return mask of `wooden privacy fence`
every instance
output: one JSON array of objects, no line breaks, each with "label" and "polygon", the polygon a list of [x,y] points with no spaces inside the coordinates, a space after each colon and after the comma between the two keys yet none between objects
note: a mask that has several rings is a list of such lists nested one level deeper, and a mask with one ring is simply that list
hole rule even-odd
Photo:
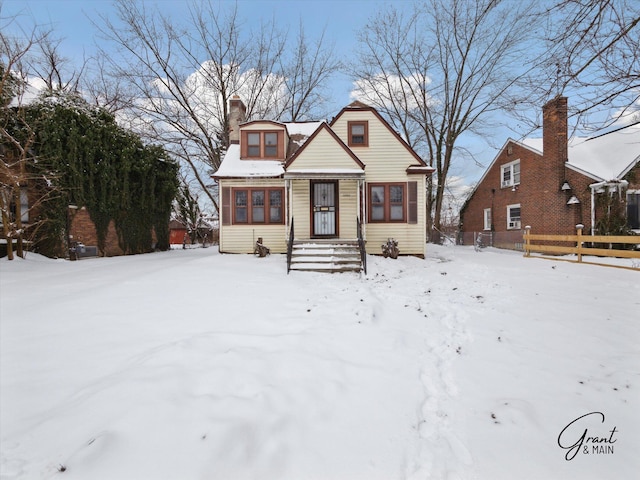
[{"label": "wooden privacy fence", "polygon": [[[532,234],[530,226],[525,227],[524,240],[524,256],[529,257],[532,252],[552,255],[565,254],[577,254],[577,262],[582,262],[582,255],[588,255],[606,257],[640,259],[640,250],[613,248],[617,245],[640,245],[640,236],[582,235],[584,225],[576,225],[577,235],[554,235]],[[610,248],[601,248],[606,245]]]}]

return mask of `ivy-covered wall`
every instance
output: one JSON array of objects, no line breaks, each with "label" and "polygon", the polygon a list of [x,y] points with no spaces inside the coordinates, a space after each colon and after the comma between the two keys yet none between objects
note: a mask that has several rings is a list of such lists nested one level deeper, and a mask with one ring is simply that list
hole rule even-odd
[{"label": "ivy-covered wall", "polygon": [[177,178],[178,166],[162,147],[144,145],[139,138],[118,126],[113,116],[104,110],[92,108],[78,97],[51,95],[28,107],[28,124],[35,134],[34,159],[30,166],[42,180],[41,190],[55,189],[39,210],[41,219],[36,246],[40,253],[57,256],[68,224],[68,205],[86,207],[96,228],[99,248],[103,253],[109,221],[114,220],[121,249],[127,254],[149,252],[152,248],[152,229],[156,233],[158,249],[169,249],[169,236],[168,225],[172,202],[177,192],[178,182]]}]

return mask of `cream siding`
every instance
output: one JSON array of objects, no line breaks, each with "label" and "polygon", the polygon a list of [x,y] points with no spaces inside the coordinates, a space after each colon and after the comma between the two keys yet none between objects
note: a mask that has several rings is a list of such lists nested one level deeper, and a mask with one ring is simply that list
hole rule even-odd
[{"label": "cream siding", "polygon": [[310,144],[309,143],[295,160],[289,165],[288,170],[340,169],[362,169],[349,154],[326,130],[322,129]]},{"label": "cream siding", "polygon": [[426,230],[425,226],[426,208],[425,177],[421,175],[409,176],[409,181],[418,181],[418,194],[417,198],[418,214],[418,224],[398,223],[368,223],[366,226],[366,248],[368,253],[373,254],[381,254],[381,245],[386,242],[389,238],[393,238],[399,242],[400,254],[425,255],[426,249]]},{"label": "cream siding", "polygon": [[[348,239],[357,239],[357,234],[356,221],[358,214],[357,210],[358,182],[355,180],[340,180],[338,183],[338,228],[339,238]],[[294,219],[294,229],[295,239],[311,239],[312,231],[311,187],[311,181],[306,179],[304,180],[292,180],[291,182],[293,199],[291,212]]]},{"label": "cream siding", "polygon": [[339,193],[339,228],[340,238],[347,239],[357,239],[357,234],[356,221],[358,214],[357,208],[358,202],[358,182],[354,180],[343,180],[338,183]]},{"label": "cream siding", "polygon": [[[397,240],[402,254],[424,255],[426,247],[426,218],[425,175],[407,175],[406,170],[408,166],[418,164],[416,159],[380,121],[371,111],[345,111],[332,127],[335,133],[347,144],[348,138],[347,121],[368,121],[368,147],[352,147],[353,151],[366,166],[366,183],[382,183],[418,181],[418,224],[398,223],[367,223],[365,228],[368,253],[378,254],[382,252],[380,247],[389,237]],[[365,187],[365,195],[368,196],[368,187]]]},{"label": "cream siding", "polygon": [[[262,225],[258,224],[248,225],[221,225],[224,219],[220,218],[219,249],[220,253],[253,253],[256,241],[259,237],[263,237],[263,244],[270,248],[272,253],[286,253],[286,239],[287,225]],[[220,192],[227,187],[248,187],[252,188],[261,187],[285,187],[284,179],[220,179]],[[285,192],[283,215],[286,215],[286,208],[287,196]],[[233,197],[231,209],[233,210]],[[219,201],[221,206],[221,198]]]},{"label": "cream siding", "polygon": [[[345,110],[332,128],[344,143],[348,143],[347,121],[368,121],[368,147],[352,147],[352,151],[366,166],[364,171],[367,184],[372,183],[418,182],[417,197],[418,223],[369,223],[364,226],[367,252],[371,254],[381,254],[380,246],[392,237],[398,241],[401,254],[424,255],[426,246],[426,218],[425,175],[407,175],[406,170],[409,166],[418,164],[417,160],[388,128],[371,111]],[[220,236],[220,252],[252,253],[256,239],[260,236],[273,253],[286,252],[286,243],[291,218],[295,219],[295,239],[310,239],[312,232],[312,219],[310,189],[311,183],[310,179],[292,179],[285,182],[290,189],[285,191],[285,213],[288,217],[287,225],[221,225]],[[321,130],[286,170],[293,171],[309,171],[352,170],[361,168],[328,131]],[[359,182],[354,179],[338,180],[338,232],[341,239],[355,239],[359,200]],[[284,179],[273,179],[247,178],[247,179],[222,179],[220,187],[286,187]],[[268,123],[254,123],[242,130],[277,130],[278,126]],[[368,187],[365,183],[363,200],[365,213],[367,208]],[[367,222],[366,212],[362,221]]]},{"label": "cream siding", "polygon": [[295,239],[308,239],[311,235],[311,225],[310,218],[311,214],[310,197],[310,180],[291,180],[292,198],[291,215],[294,220],[294,235]]}]

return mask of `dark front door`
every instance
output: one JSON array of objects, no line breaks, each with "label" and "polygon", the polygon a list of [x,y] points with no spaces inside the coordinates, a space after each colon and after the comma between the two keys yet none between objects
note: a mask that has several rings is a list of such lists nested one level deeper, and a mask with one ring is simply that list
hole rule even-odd
[{"label": "dark front door", "polygon": [[313,236],[318,237],[329,237],[337,235],[337,182],[314,182],[312,185],[312,214]]}]

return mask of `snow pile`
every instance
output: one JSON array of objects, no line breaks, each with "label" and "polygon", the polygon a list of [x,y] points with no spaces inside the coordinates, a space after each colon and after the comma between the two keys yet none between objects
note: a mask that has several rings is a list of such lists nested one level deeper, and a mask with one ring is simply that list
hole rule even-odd
[{"label": "snow pile", "polygon": [[[0,261],[0,385],[1,480],[47,478],[86,479],[444,479],[631,478],[640,469],[639,348],[640,272],[524,258],[519,254],[488,249],[476,254],[470,247],[430,247],[428,259],[369,257],[369,275],[290,272],[287,276],[284,256],[219,255],[212,249],[176,250],[164,253],[74,262],[47,261],[31,256],[25,261]],[[569,422],[593,410],[604,413],[605,421],[589,421],[589,436],[613,436],[611,453],[580,453],[571,461],[564,460],[568,450],[558,446],[558,435]],[[575,442],[583,431],[578,428],[564,439]]]}]

